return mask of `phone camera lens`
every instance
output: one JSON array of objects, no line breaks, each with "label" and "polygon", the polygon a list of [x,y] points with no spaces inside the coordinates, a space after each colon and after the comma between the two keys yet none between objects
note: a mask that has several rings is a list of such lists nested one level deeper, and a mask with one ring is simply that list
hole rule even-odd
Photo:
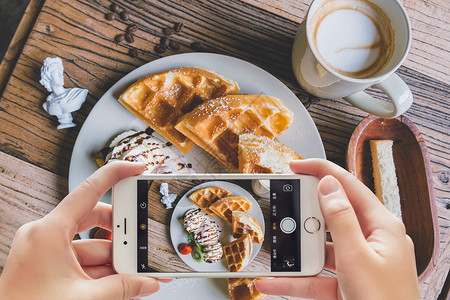
[{"label": "phone camera lens", "polygon": [[123,244],[126,245],[127,245],[127,241],[124,241]]}]

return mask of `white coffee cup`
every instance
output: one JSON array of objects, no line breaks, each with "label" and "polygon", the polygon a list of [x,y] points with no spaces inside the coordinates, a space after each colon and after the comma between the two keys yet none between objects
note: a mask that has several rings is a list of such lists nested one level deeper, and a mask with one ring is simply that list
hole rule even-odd
[{"label": "white coffee cup", "polygon": [[255,194],[261,197],[268,198],[270,197],[270,180],[252,180],[252,188]]},{"label": "white coffee cup", "polygon": [[[412,105],[413,99],[411,91],[401,78],[393,73],[400,67],[407,55],[411,42],[411,28],[409,19],[403,5],[397,0],[314,0],[311,5],[306,17],[299,29],[295,38],[292,54],[293,71],[298,81],[306,92],[322,98],[336,98],[341,97],[353,105],[371,114],[387,118],[393,118],[402,114]],[[389,98],[390,102],[375,99],[363,91],[370,87],[377,88],[383,91]]]}]

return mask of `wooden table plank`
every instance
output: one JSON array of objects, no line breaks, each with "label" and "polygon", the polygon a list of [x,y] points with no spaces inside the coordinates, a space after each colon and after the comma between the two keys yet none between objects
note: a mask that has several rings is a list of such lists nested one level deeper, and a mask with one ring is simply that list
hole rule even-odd
[{"label": "wooden table plank", "polygon": [[1,152],[0,153],[0,255],[0,274],[3,269],[9,252],[14,235],[18,228],[24,224],[38,219],[46,215],[64,198],[67,193],[67,180],[37,167]]},{"label": "wooden table plank", "polygon": [[0,96],[2,93],[3,89],[9,78],[19,56],[25,44],[36,19],[43,4],[45,0],[30,0],[30,1],[20,22],[0,65]]},{"label": "wooden table plank", "polygon": [[[450,2],[443,0],[432,1],[412,0],[401,1],[405,7],[410,18],[412,30],[412,42],[410,52],[404,63],[405,66],[443,82],[450,83],[450,74],[448,70],[450,69],[450,41],[448,33],[450,30]],[[284,17],[297,23],[301,23],[306,15],[310,4],[312,0],[305,1],[289,0],[241,0],[244,2],[273,13]]]}]

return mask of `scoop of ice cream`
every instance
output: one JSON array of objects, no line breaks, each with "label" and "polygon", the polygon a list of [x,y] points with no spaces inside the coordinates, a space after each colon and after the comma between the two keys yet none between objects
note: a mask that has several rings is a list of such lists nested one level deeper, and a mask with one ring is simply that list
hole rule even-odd
[{"label": "scoop of ice cream", "polygon": [[206,214],[205,214],[199,209],[190,209],[184,214],[183,223],[185,229],[189,232],[194,234],[198,232],[201,228],[203,224],[207,219]]},{"label": "scoop of ice cream", "polygon": [[223,251],[222,246],[220,242],[213,244],[207,246],[203,248],[204,261],[207,263],[214,263],[218,261],[222,258],[223,254]]},{"label": "scoop of ice cream", "polygon": [[219,236],[219,231],[216,224],[210,220],[206,220],[202,225],[195,235],[194,237],[197,242],[202,246],[206,246],[210,245],[215,244],[218,242]]},{"label": "scoop of ice cream", "polygon": [[143,173],[156,173],[160,174],[167,173],[177,173],[181,174],[186,173],[188,174],[193,172],[191,165],[185,162],[184,159],[173,150],[169,142],[164,142],[155,137],[144,132],[128,131],[121,134],[114,139],[110,146],[112,150],[106,157],[105,161],[108,162],[115,160],[121,160],[146,163],[146,171]]}]

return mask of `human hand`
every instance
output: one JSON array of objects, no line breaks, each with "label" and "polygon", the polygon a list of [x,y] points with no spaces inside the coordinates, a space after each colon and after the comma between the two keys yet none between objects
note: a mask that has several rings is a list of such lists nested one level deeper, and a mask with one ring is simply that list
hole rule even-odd
[{"label": "human hand", "polygon": [[115,184],[122,179],[133,175],[138,175],[144,171],[144,165],[136,163],[116,162],[102,167],[68,195],[61,202],[54,210],[42,219],[23,225],[16,234],[0,280],[0,299],[46,299],[128,299],[139,296],[147,296],[159,290],[159,284],[155,279],[134,275],[122,275],[116,274],[111,265],[112,259],[112,242],[107,240],[72,240],[75,234],[97,226],[111,230],[111,206],[97,201],[101,196]]},{"label": "human hand", "polygon": [[338,278],[332,277],[279,278],[257,281],[256,286],[261,293],[320,299],[396,299],[420,299],[420,293],[418,285],[413,242],[406,233],[404,225],[400,220],[388,211],[371,191],[355,177],[345,170],[334,164],[325,160],[315,159],[300,161],[291,162],[291,170],[296,173],[313,175],[321,179],[318,188],[320,206],[327,226],[332,235],[333,243],[327,243],[325,268],[336,271]]}]

